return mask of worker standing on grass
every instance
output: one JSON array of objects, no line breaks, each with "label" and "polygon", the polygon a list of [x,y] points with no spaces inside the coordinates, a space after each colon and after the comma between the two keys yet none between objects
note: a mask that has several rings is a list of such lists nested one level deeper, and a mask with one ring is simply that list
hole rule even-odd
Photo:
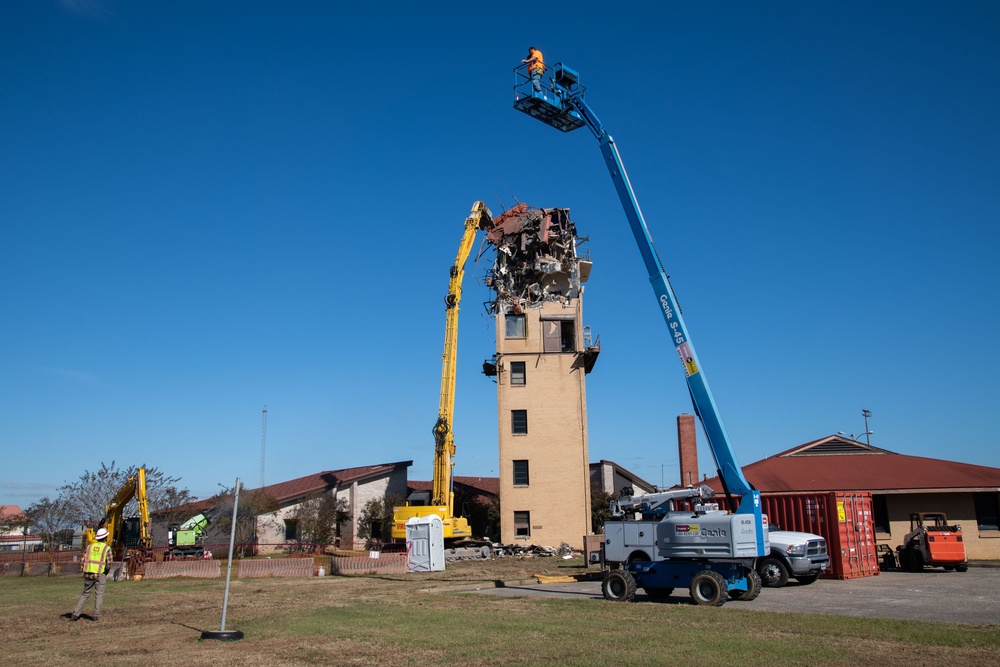
[{"label": "worker standing on grass", "polygon": [[541,92],[541,78],[544,71],[544,60],[541,51],[534,46],[529,46],[527,57],[521,61],[528,65],[528,70],[532,83],[534,91]]},{"label": "worker standing on grass", "polygon": [[101,613],[107,576],[111,562],[111,547],[105,543],[109,532],[104,528],[100,528],[95,535],[96,541],[89,545],[85,551],[85,557],[83,562],[84,582],[83,591],[77,602],[76,606],[70,616],[70,620],[74,621],[78,620],[91,594],[95,593],[95,600],[94,613],[90,620],[98,621]]}]

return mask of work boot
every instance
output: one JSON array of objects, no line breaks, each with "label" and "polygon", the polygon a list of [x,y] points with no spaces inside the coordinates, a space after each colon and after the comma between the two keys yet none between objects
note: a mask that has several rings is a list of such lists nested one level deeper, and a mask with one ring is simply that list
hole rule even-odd
[{"label": "work boot", "polygon": [[95,615],[91,617],[92,622],[96,622],[100,620],[100,616],[99,615]]},{"label": "work boot", "polygon": [[71,614],[69,617],[69,618],[71,621],[75,621],[79,620],[79,616],[75,614]]}]

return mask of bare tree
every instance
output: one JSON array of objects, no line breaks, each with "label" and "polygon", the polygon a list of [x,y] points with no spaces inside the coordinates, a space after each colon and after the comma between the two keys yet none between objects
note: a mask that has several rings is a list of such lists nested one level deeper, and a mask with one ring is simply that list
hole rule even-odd
[{"label": "bare tree", "polygon": [[499,540],[499,523],[496,524],[497,529],[493,531],[491,522],[492,498],[486,500],[478,490],[464,485],[456,485],[454,499],[454,505],[456,514],[467,519],[470,528],[473,536],[484,537],[493,540]]},{"label": "bare tree", "polygon": [[[114,460],[110,465],[101,462],[101,468],[93,472],[87,471],[76,481],[65,485],[60,488],[59,502],[64,504],[67,512],[78,524],[86,521],[97,522],[104,517],[107,505],[124,485],[129,478],[137,473],[138,467],[134,466],[124,469],[118,468]],[[174,505],[182,498],[186,502],[190,501],[190,494],[186,489],[180,490],[175,485],[181,479],[169,476],[156,468],[143,465],[145,469],[147,496],[151,513]],[[134,497],[125,507],[122,514],[128,516],[136,513]]]},{"label": "bare tree", "polygon": [[335,494],[327,492],[319,494],[301,503],[287,516],[286,521],[293,521],[296,529],[294,536],[291,540],[295,546],[301,549],[306,545],[332,545],[340,537],[342,524],[349,519],[349,507],[346,499],[338,499]]},{"label": "bare tree", "polygon": [[42,540],[47,550],[56,550],[61,543],[72,542],[73,529],[77,524],[68,512],[64,503],[58,500],[50,500],[47,496],[31,505],[25,512],[30,528],[36,531],[38,535]]},{"label": "bare tree", "polygon": [[500,542],[501,528],[501,512],[499,496],[494,496],[488,503],[487,507],[485,536],[491,540],[496,542]]},{"label": "bare tree", "polygon": [[405,505],[405,500],[399,495],[390,495],[384,498],[373,498],[364,505],[358,519],[358,538],[365,540],[365,549],[375,550],[379,549],[385,544],[391,540],[391,532],[393,520],[393,507]]},{"label": "bare tree", "polygon": [[595,534],[603,534],[604,530],[604,524],[611,515],[610,502],[615,499],[612,494],[600,489],[592,489],[591,494],[592,529]]},{"label": "bare tree", "polygon": [[189,506],[195,500],[187,489],[177,489],[173,487],[167,487],[163,492],[159,507],[155,510],[151,509],[151,513],[155,512],[157,520],[167,524],[178,523],[185,521],[201,511],[193,511]]}]

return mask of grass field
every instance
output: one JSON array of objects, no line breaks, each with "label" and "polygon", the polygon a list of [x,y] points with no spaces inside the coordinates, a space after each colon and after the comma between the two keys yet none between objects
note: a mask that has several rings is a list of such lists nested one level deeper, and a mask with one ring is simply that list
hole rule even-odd
[{"label": "grass field", "polygon": [[501,598],[443,591],[461,585],[528,579],[533,574],[579,573],[579,562],[539,558],[456,563],[445,572],[390,576],[232,580],[226,627],[243,631],[246,638],[235,642],[200,641],[202,630],[219,630],[225,580],[180,579],[109,583],[101,622],[65,619],[83,586],[80,578],[0,578],[0,639],[7,665],[169,665],[173,666],[404,665],[467,667],[548,663],[568,665],[924,665],[996,666],[1000,661],[1000,635],[996,627],[854,618],[811,614],[781,614],[754,610],[752,603],[731,603],[721,608],[649,603],[621,604],[590,600]]}]

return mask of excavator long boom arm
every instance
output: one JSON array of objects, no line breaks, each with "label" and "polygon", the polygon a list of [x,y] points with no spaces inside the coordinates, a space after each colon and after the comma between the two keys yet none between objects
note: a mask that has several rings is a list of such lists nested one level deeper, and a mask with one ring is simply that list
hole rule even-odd
[{"label": "excavator long boom arm", "polygon": [[406,537],[405,523],[411,518],[435,514],[442,519],[445,538],[458,538],[471,537],[471,531],[466,520],[455,516],[452,467],[456,449],[453,433],[453,424],[456,384],[459,312],[464,276],[464,266],[470,254],[478,230],[493,227],[492,214],[483,201],[476,201],[465,221],[463,233],[454,262],[450,268],[449,291],[445,298],[446,322],[443,354],[438,417],[433,428],[435,444],[432,487],[430,505],[410,505],[394,508],[392,537],[398,539]]},{"label": "excavator long boom arm", "polygon": [[464,276],[464,267],[472,248],[477,232],[491,222],[491,214],[484,202],[478,201],[473,206],[471,214],[467,219],[454,263],[450,269],[449,291],[445,298],[446,312],[445,343],[442,358],[442,367],[438,419],[434,426],[435,449],[432,494],[431,501],[434,505],[448,506],[448,516],[454,516],[452,481],[453,458],[456,452],[453,434],[453,426],[457,365],[459,312]]}]

